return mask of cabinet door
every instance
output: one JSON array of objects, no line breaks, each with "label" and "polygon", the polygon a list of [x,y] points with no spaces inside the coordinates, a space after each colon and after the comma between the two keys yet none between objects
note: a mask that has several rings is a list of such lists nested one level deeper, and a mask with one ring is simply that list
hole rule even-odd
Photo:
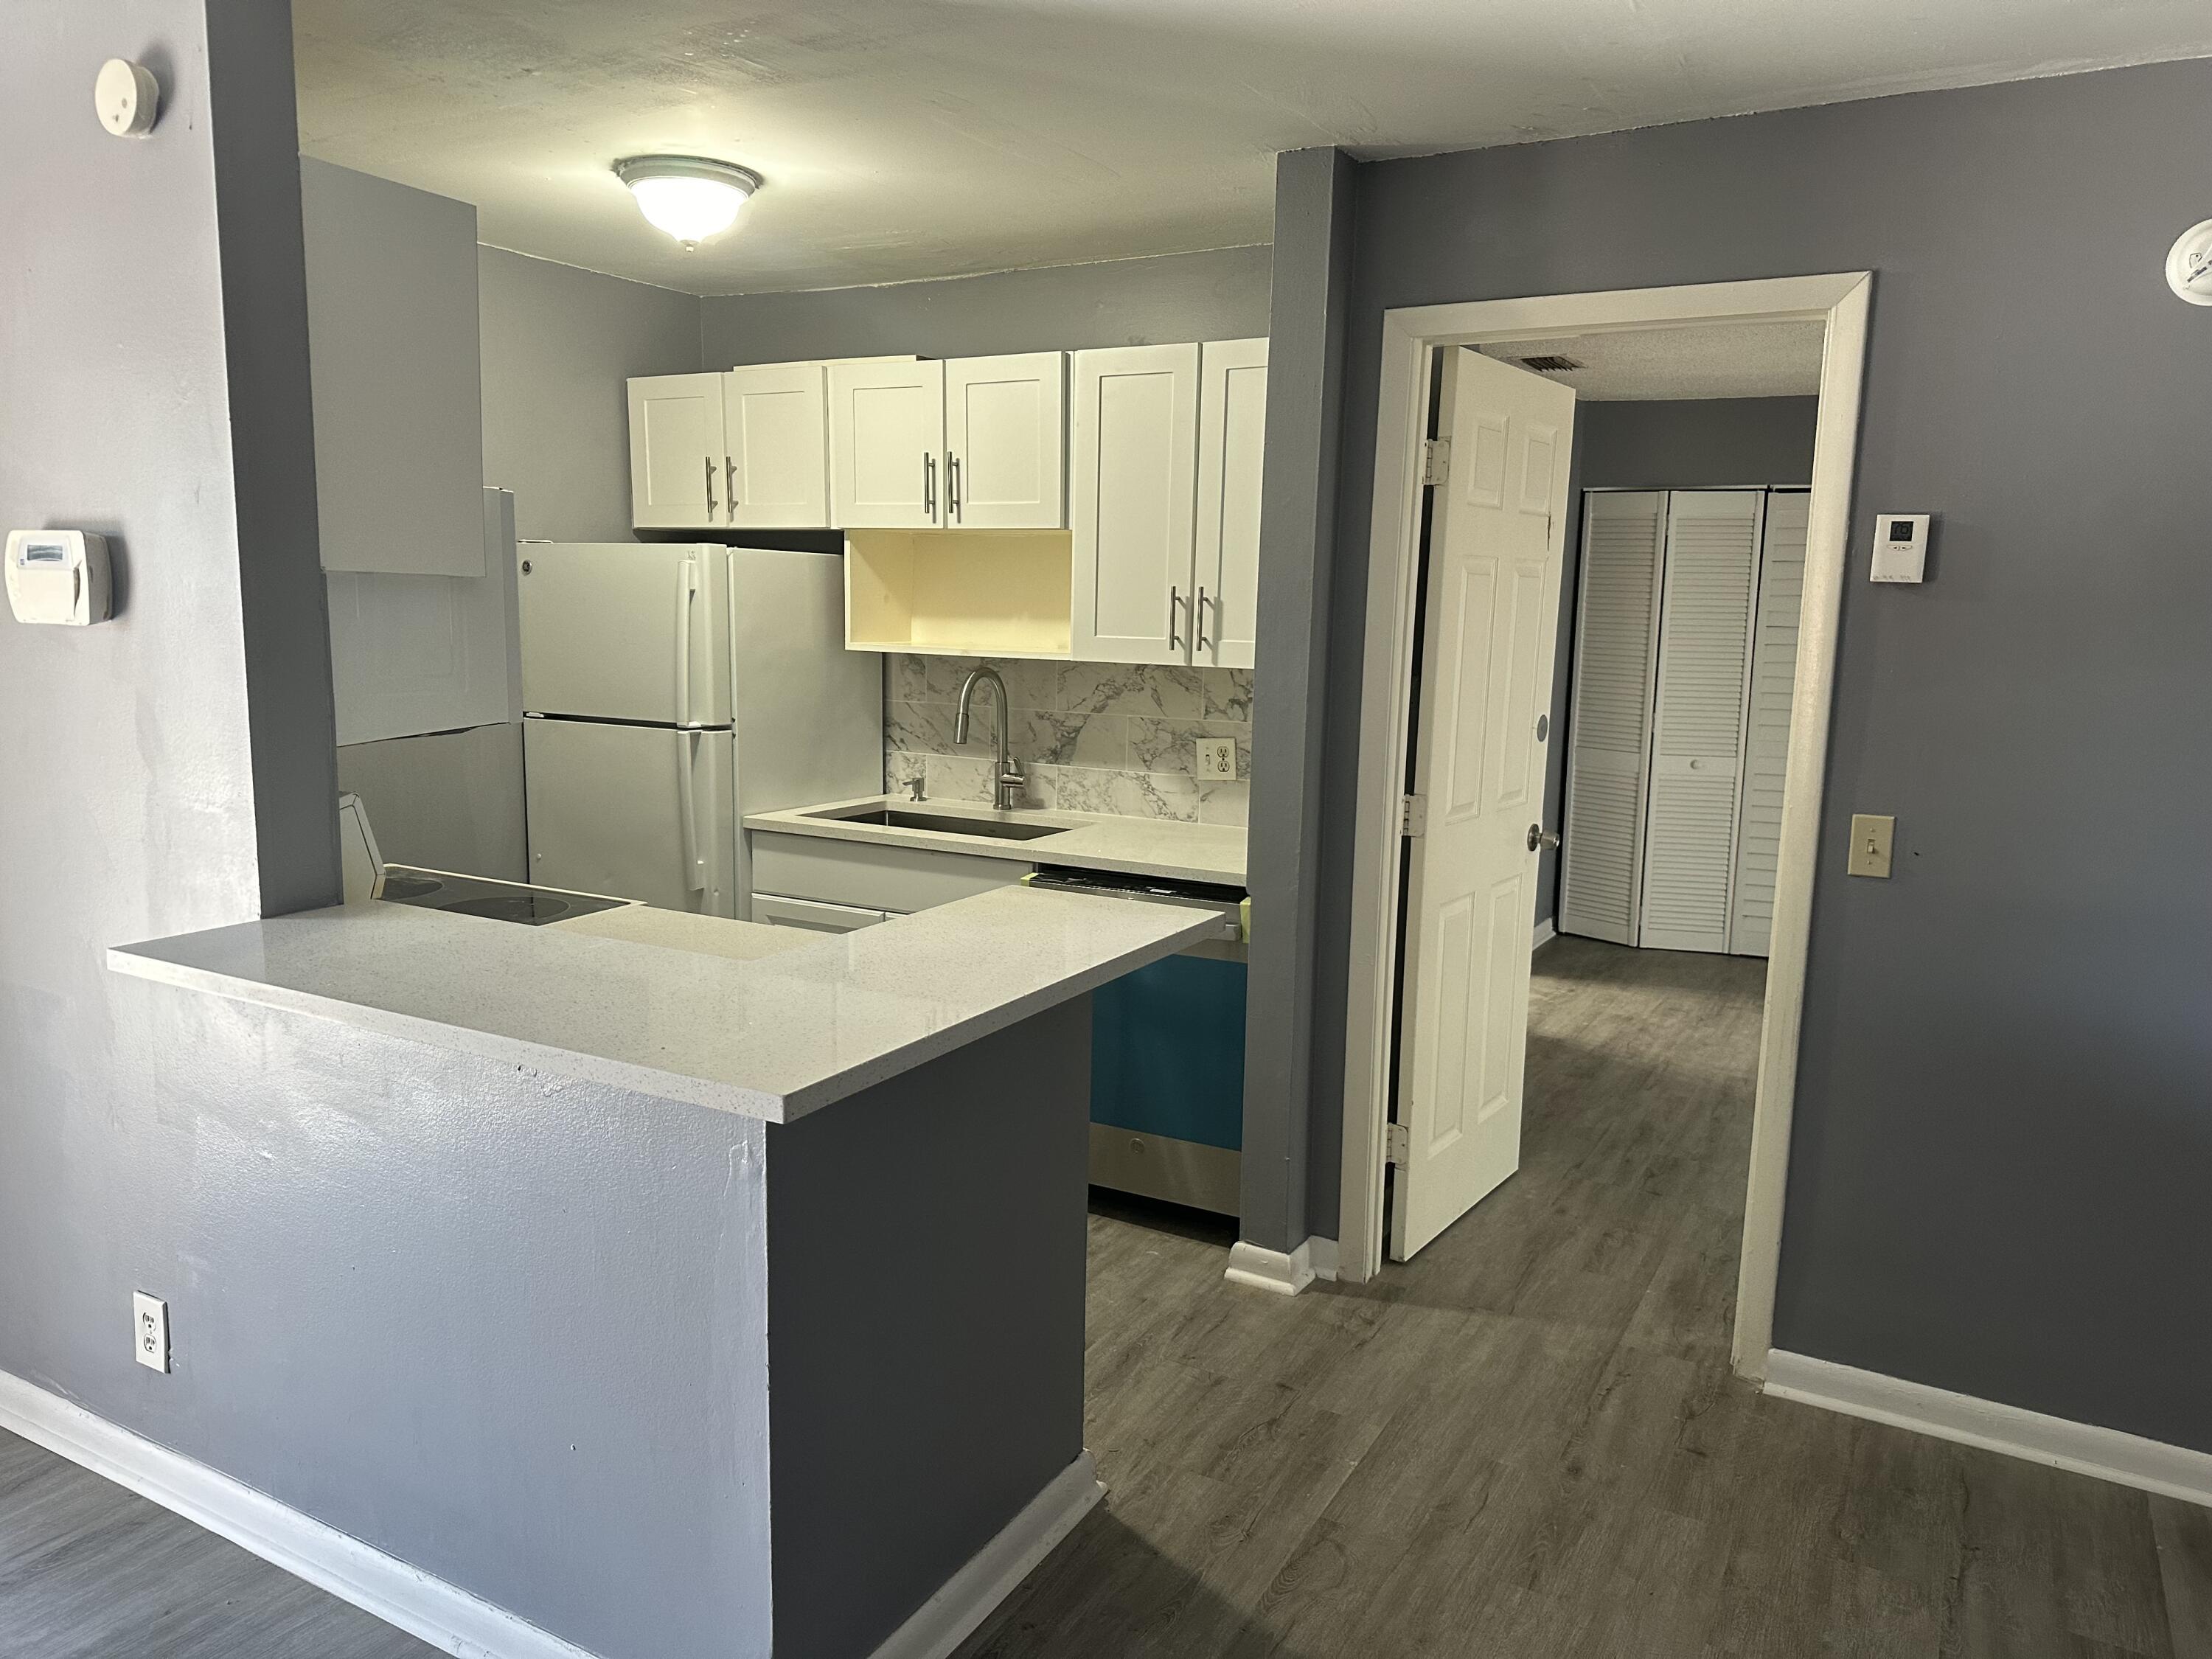
[{"label": "cabinet door", "polygon": [[1193,660],[1227,668],[1254,665],[1267,373],[1267,339],[1262,338],[1206,343],[1202,346]]},{"label": "cabinet door", "polygon": [[1080,660],[1137,663],[1183,662],[1189,659],[1200,349],[1194,343],[1083,351],[1075,354],[1071,526],[1073,535],[1073,656]]},{"label": "cabinet door", "polygon": [[894,361],[879,362],[832,363],[828,371],[833,523],[845,528],[935,528],[945,523],[945,495],[943,471],[945,364],[941,362]]},{"label": "cabinet door", "polygon": [[633,378],[628,383],[634,526],[637,527],[712,528],[723,523],[725,445],[722,374],[698,374]]},{"label": "cabinet door", "polygon": [[1066,526],[1065,480],[1066,353],[1046,352],[957,360],[945,363],[946,522],[952,526],[978,529],[1055,529]]},{"label": "cabinet door", "polygon": [[826,368],[817,362],[741,367],[722,375],[726,450],[724,475],[726,522],[732,526],[761,528],[818,528],[829,526]]}]

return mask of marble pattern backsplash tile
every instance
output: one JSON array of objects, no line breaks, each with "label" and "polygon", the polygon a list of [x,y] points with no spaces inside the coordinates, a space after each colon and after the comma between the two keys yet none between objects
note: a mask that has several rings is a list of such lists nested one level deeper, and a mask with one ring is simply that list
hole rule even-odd
[{"label": "marble pattern backsplash tile", "polygon": [[[1009,690],[1011,752],[1028,775],[1027,806],[1240,826],[1248,822],[1252,678],[1251,670],[992,659]],[[978,691],[969,742],[954,744],[957,693],[978,659],[896,654],[888,657],[884,730],[886,786],[903,794],[919,777],[927,797],[967,801],[988,801],[996,720],[990,691]],[[1237,744],[1237,780],[1199,781],[1194,744],[1201,737],[1231,738]]]}]

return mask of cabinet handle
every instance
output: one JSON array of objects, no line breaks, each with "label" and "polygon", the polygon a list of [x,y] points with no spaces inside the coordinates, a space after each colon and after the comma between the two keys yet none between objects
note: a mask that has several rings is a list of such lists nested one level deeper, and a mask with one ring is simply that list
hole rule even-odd
[{"label": "cabinet handle", "polygon": [[936,513],[935,476],[935,456],[926,452],[923,458],[925,489],[923,504],[925,517],[934,520]]},{"label": "cabinet handle", "polygon": [[957,455],[949,457],[947,465],[948,478],[948,507],[951,518],[955,523],[960,520],[962,511],[960,491],[960,459]]},{"label": "cabinet handle", "polygon": [[1171,585],[1170,592],[1170,605],[1167,642],[1172,647],[1181,646],[1181,635],[1176,618],[1182,602],[1178,586]]},{"label": "cabinet handle", "polygon": [[1194,650],[1210,648],[1213,642],[1205,636],[1205,614],[1209,604],[1208,595],[1205,587],[1201,585],[1198,589],[1193,612],[1194,632]]},{"label": "cabinet handle", "polygon": [[714,484],[715,470],[710,456],[702,458],[705,474],[706,504],[707,515],[710,523],[718,505],[715,497]]},{"label": "cabinet handle", "polygon": [[733,457],[726,455],[725,468],[726,489],[726,508],[733,521],[735,507],[739,504],[735,485]]}]

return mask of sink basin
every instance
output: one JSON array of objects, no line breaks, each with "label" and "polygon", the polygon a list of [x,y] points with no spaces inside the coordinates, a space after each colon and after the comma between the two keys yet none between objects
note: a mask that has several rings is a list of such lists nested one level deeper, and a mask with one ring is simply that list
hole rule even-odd
[{"label": "sink basin", "polygon": [[872,823],[912,830],[1024,842],[1064,833],[1067,826],[931,813],[886,805],[816,813],[808,816],[842,822]]}]

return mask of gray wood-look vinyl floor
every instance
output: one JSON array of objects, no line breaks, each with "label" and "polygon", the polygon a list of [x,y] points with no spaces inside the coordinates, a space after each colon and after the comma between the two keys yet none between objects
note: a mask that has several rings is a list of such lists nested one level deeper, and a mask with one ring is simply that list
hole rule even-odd
[{"label": "gray wood-look vinyl floor", "polygon": [[[1099,1212],[1092,1218],[1088,1435],[1111,1494],[962,1651],[963,1659],[1793,1659],[1813,1656],[2212,1659],[2212,1512],[1759,1395],[1729,1375],[1727,1358],[1762,963],[1558,940],[1537,956],[1522,1171],[1419,1257],[1364,1287],[1322,1286],[1291,1300],[1229,1286],[1220,1279],[1226,1237],[1176,1212]],[[0,1432],[0,1656],[15,1659],[425,1659],[433,1650],[90,1474]]]},{"label": "gray wood-look vinyl floor", "polygon": [[1218,1245],[1093,1215],[1088,1435],[1110,1496],[963,1650],[964,1659],[1795,1659],[1814,1656],[2212,1659],[2212,1512],[1759,1395],[1729,1374],[1728,1354],[1765,963],[1559,939],[1536,956],[1522,1170],[1424,1253],[1364,1287],[1324,1285],[1290,1300],[1224,1285]]}]

